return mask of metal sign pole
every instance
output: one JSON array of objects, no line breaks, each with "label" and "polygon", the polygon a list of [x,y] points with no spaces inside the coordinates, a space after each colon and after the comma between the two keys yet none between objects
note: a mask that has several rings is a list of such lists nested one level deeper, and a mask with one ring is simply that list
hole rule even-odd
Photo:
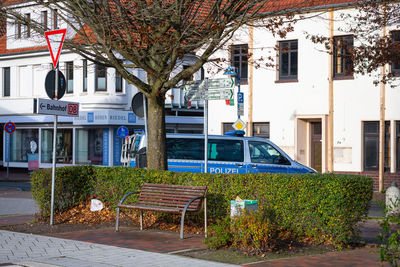
[{"label": "metal sign pole", "polygon": [[205,138],[204,147],[204,159],[205,165],[204,173],[207,173],[208,171],[208,78],[206,78],[205,81],[205,90],[204,109],[204,134]]},{"label": "metal sign pole", "polygon": [[[50,225],[53,225],[53,221],[54,201],[55,181],[56,163],[56,152],[57,132],[57,115],[54,115],[54,119],[53,146],[53,152],[52,173],[52,178],[51,199],[51,210]],[[54,97],[56,101],[58,98],[58,77],[59,72],[58,63],[55,70],[55,88]]]},{"label": "metal sign pole", "polygon": [[7,158],[7,180],[9,177],[9,168],[10,158],[11,142],[11,135],[10,133],[6,133],[8,134],[8,148],[7,155],[8,153]]}]

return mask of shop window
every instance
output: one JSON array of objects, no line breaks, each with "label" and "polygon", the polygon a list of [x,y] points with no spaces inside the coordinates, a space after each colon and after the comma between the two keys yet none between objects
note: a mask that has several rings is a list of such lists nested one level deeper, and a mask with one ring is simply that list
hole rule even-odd
[{"label": "shop window", "polygon": [[107,71],[106,67],[103,65],[96,65],[95,68],[95,85],[96,91],[106,91],[107,89],[106,79],[107,79],[106,73]]},{"label": "shop window", "polygon": [[[379,122],[375,121],[371,122],[364,122],[364,156],[363,154],[364,162],[364,170],[371,171],[377,171],[379,168]],[[390,122],[385,122],[385,152],[384,167],[385,171],[390,171]]]},{"label": "shop window", "polygon": [[[72,164],[72,129],[57,129],[56,156],[56,163]],[[53,146],[53,129],[43,129],[41,136],[41,163],[51,163],[53,155],[52,156]]]},{"label": "shop window", "polygon": [[10,96],[10,67],[7,67],[3,68],[3,96],[6,97]]},{"label": "shop window", "polygon": [[231,65],[234,66],[238,74],[241,83],[247,83],[248,75],[248,45],[246,44],[242,44],[240,45],[232,45],[231,48]]},{"label": "shop window", "polygon": [[397,76],[400,75],[400,51],[399,53],[400,47],[400,31],[398,30],[396,31],[392,31],[391,33],[391,37],[393,45],[393,49],[392,50],[394,54],[392,58],[391,69],[391,73]]},{"label": "shop window", "polygon": [[256,137],[266,138],[270,138],[270,126],[269,122],[254,122],[253,125],[253,136]]},{"label": "shop window", "polygon": [[76,164],[84,164],[103,165],[103,129],[76,129]]},{"label": "shop window", "polygon": [[334,71],[334,77],[338,78],[343,77],[353,77],[353,62],[351,54],[353,47],[353,36],[335,36],[334,39],[334,56],[333,60],[334,66],[333,65]]},{"label": "shop window", "polygon": [[[16,129],[14,133],[10,134],[10,162],[28,162],[28,154],[32,153],[31,148],[31,141],[38,143],[38,129]],[[36,152],[38,151],[33,151]]]},{"label": "shop window", "polygon": [[298,40],[293,40],[291,41],[285,41],[279,42],[279,80],[297,80],[298,76]]},{"label": "shop window", "polygon": [[74,81],[74,68],[72,60],[71,62],[66,62],[66,71],[67,89],[67,93],[73,93]]},{"label": "shop window", "polygon": [[88,68],[87,61],[85,58],[83,61],[83,92],[87,92],[88,86]]},{"label": "shop window", "polygon": [[115,75],[115,82],[116,92],[118,93],[122,93],[123,89],[123,79],[121,74],[116,70]]}]

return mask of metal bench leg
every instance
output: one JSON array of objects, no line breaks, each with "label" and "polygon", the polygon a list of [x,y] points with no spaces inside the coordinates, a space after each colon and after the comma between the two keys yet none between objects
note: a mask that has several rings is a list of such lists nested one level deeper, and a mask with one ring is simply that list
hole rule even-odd
[{"label": "metal bench leg", "polygon": [[144,211],[140,210],[140,230],[143,230],[143,212]]},{"label": "metal bench leg", "polygon": [[183,239],[183,236],[184,222],[186,212],[186,208],[185,208],[182,213],[181,221],[180,234],[180,239]]},{"label": "metal bench leg", "polygon": [[117,208],[116,213],[116,226],[115,231],[118,232],[119,230],[118,226],[119,222],[119,208]]}]

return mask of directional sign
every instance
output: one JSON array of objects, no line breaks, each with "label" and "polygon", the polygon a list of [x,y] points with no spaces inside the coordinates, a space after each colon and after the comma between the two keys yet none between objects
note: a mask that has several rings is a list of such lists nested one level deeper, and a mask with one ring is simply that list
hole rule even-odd
[{"label": "directional sign", "polygon": [[235,130],[244,130],[246,128],[246,124],[240,119],[239,119],[234,123],[232,124],[234,125],[232,125]]},{"label": "directional sign", "polygon": [[37,102],[38,104],[37,113],[42,114],[56,115],[65,116],[78,116],[79,114],[79,103],[75,102],[59,101],[56,100],[42,99],[39,98]]},{"label": "directional sign", "polygon": [[15,124],[12,122],[7,122],[4,126],[5,131],[10,134],[14,132],[16,128]]},{"label": "directional sign", "polygon": [[45,35],[48,46],[54,67],[56,67],[59,59],[63,44],[66,33],[66,29],[59,29],[57,30],[49,31],[45,32]]},{"label": "directional sign", "polygon": [[235,79],[233,78],[222,78],[218,79],[209,79],[208,82],[208,90],[217,89],[225,89],[234,88],[235,84]]},{"label": "directional sign", "polygon": [[208,100],[224,100],[224,99],[228,100],[232,99],[233,95],[233,90],[229,89],[224,89],[220,90],[210,90],[205,94],[208,96]]}]

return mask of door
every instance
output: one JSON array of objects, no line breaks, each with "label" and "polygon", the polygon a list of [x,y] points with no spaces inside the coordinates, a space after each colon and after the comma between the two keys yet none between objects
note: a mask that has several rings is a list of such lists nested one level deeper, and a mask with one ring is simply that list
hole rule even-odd
[{"label": "door", "polygon": [[271,145],[265,142],[253,141],[248,142],[249,147],[250,159],[251,162],[248,165],[247,169],[249,173],[288,173],[288,165],[290,165],[289,160],[276,149]]},{"label": "door", "polygon": [[311,167],[315,169],[316,171],[321,172],[322,170],[322,123],[320,122],[311,122]]}]

